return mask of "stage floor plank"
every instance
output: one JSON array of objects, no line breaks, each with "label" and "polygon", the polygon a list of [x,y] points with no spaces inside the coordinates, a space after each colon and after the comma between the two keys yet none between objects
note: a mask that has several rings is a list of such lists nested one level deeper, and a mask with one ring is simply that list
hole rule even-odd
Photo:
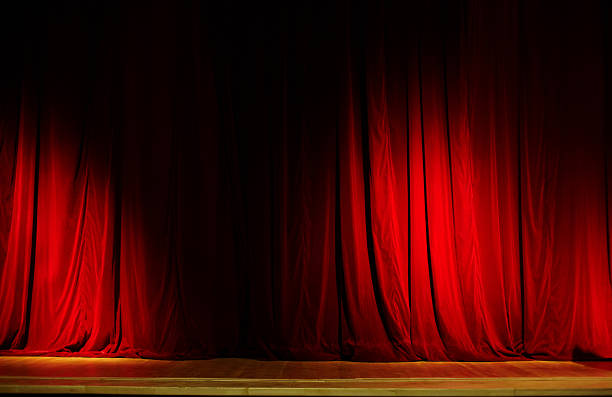
[{"label": "stage floor plank", "polygon": [[243,359],[225,359],[182,361],[174,361],[115,358],[33,357],[0,357],[0,393],[46,393],[172,395],[350,395],[423,395],[502,395],[506,396],[573,395],[612,395],[612,362],[554,362],[532,361],[496,362],[421,362],[399,363],[310,362],[262,361]]}]

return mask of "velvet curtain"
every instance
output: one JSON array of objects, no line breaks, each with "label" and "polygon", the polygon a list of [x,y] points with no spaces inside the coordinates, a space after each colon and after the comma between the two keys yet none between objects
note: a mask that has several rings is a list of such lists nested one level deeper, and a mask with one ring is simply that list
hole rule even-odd
[{"label": "velvet curtain", "polygon": [[611,107],[609,7],[605,2],[469,1],[456,2],[312,2],[280,6],[255,2],[90,2],[2,5],[2,61],[0,67],[0,344],[3,354],[60,354],[186,358],[238,356],[286,359],[417,360],[583,359],[612,358],[612,271],[610,265],[610,149]]}]

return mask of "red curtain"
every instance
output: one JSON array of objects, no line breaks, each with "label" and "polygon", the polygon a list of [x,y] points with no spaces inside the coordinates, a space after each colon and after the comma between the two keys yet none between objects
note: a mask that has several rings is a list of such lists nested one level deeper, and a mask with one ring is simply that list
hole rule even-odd
[{"label": "red curtain", "polygon": [[3,13],[0,106],[0,349],[6,354],[62,354],[182,358],[240,356],[292,359],[415,360],[583,359],[612,358],[612,270],[610,266],[610,142],[611,114],[609,6],[603,2],[467,1],[461,2],[326,2],[285,6],[192,2],[131,4],[106,2],[51,3],[41,7],[18,6]]}]

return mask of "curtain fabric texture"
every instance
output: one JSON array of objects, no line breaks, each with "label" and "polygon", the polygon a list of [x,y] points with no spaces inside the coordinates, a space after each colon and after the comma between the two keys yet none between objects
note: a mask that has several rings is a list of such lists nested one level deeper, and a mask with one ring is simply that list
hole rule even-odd
[{"label": "curtain fabric texture", "polygon": [[238,356],[286,359],[415,360],[612,359],[612,271],[610,265],[610,150],[611,106],[609,6],[604,2],[467,1],[461,2],[325,2],[285,6],[246,4],[85,2],[20,5],[3,13],[0,106],[0,348],[4,354],[63,354],[173,358]]}]

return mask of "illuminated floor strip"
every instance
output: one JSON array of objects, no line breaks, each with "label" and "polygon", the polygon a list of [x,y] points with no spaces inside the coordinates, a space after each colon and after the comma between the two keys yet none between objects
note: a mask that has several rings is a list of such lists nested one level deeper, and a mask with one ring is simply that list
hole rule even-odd
[{"label": "illuminated floor strip", "polygon": [[347,396],[479,396],[497,395],[502,396],[568,396],[572,395],[595,396],[612,395],[612,377],[553,377],[545,378],[523,377],[492,378],[410,378],[324,379],[255,379],[233,378],[134,378],[112,377],[43,377],[21,376],[0,376],[0,393],[43,393],[165,395],[261,395]]}]

